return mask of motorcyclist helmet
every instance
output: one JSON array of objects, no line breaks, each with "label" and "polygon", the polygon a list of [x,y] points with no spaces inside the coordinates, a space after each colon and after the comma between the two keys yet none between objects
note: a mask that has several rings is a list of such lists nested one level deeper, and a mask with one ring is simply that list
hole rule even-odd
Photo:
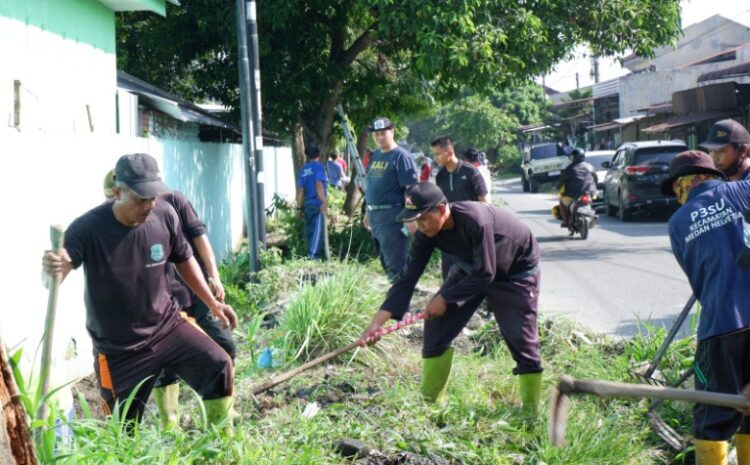
[{"label": "motorcyclist helmet", "polygon": [[570,156],[572,162],[581,162],[585,160],[585,153],[582,149],[578,148],[576,148],[571,152]]}]

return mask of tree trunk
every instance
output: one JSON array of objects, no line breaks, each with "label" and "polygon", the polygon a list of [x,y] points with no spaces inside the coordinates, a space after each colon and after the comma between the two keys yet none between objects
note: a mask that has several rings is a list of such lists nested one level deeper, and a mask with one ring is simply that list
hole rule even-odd
[{"label": "tree trunk", "polygon": [[297,124],[294,129],[292,136],[292,149],[293,165],[294,171],[293,175],[295,179],[295,185],[302,167],[306,163],[306,158],[304,152],[305,145],[303,128],[301,124]]},{"label": "tree trunk", "polygon": [[[344,205],[345,214],[352,217],[356,211],[357,205],[361,197],[361,194],[357,188],[354,180],[357,178],[357,173],[355,169],[352,169],[352,174],[350,182],[347,188],[347,194]],[[369,134],[366,130],[359,133],[357,140],[357,148],[360,158],[363,156],[369,139]]]},{"label": "tree trunk", "polygon": [[0,465],[34,465],[38,463],[35,455],[34,448],[27,423],[26,413],[19,399],[19,395],[4,344],[0,339],[0,407],[0,421],[2,422],[0,430]]}]

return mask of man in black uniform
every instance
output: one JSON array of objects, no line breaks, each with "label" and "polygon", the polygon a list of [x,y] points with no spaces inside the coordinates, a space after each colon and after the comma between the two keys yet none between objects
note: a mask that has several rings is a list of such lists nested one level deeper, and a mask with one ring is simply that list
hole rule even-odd
[{"label": "man in black uniform", "polygon": [[95,369],[102,396],[111,412],[116,402],[126,400],[143,380],[127,415],[131,419],[140,419],[157,374],[164,368],[171,369],[202,396],[209,422],[215,424],[227,419],[233,403],[233,368],[230,356],[203,332],[181,315],[176,301],[172,298],[170,282],[165,267],[173,262],[183,279],[224,325],[234,329],[237,316],[231,307],[220,302],[213,296],[202,276],[200,267],[182,233],[176,211],[164,201],[157,201],[157,196],[169,192],[160,179],[157,162],[147,154],[131,154],[120,157],[115,168],[117,181],[114,190],[115,200],[103,203],[76,219],[67,229],[62,254],[46,251],[43,257],[43,269],[50,275],[59,274],[63,280],[70,271],[83,264],[85,273],[85,301],[87,312],[87,328],[92,338],[95,354]]},{"label": "man in black uniform", "polygon": [[541,394],[541,364],[536,317],[539,292],[539,247],[529,228],[513,216],[508,210],[480,202],[460,202],[449,204],[440,189],[431,183],[420,183],[407,190],[405,207],[397,218],[402,221],[416,221],[419,232],[415,234],[404,272],[390,289],[384,302],[362,335],[363,340],[378,341],[377,332],[389,318],[401,319],[408,310],[413,291],[435,247],[454,255],[455,263],[441,288],[423,310],[426,318],[424,329],[422,393],[427,400],[443,402],[450,372],[453,354],[451,343],[464,327],[485,297],[498,323],[504,340],[516,364],[513,373],[519,375],[520,394],[525,410],[532,414],[536,414]]},{"label": "man in black uniform", "polygon": [[707,140],[699,146],[709,151],[716,167],[724,173],[729,181],[750,180],[750,134],[742,124],[732,119],[728,119],[715,122],[710,130]]},{"label": "man in black uniform", "polygon": [[[436,176],[435,182],[443,192],[449,203],[461,201],[477,201],[486,202],[488,191],[483,177],[476,167],[465,161],[459,160],[455,153],[451,138],[446,135],[435,138],[431,143],[431,148],[434,158],[440,169]],[[446,279],[453,262],[451,255],[442,251],[441,260],[442,278]]]},{"label": "man in black uniform", "polygon": [[570,212],[570,205],[583,194],[589,194],[592,199],[596,195],[598,179],[596,172],[593,166],[585,161],[585,154],[581,149],[577,148],[571,152],[571,162],[563,171],[557,185],[559,190],[560,200],[559,205],[562,222],[561,227],[568,227]]},{"label": "man in black uniform", "polygon": [[[160,199],[171,205],[177,213],[180,220],[181,232],[191,245],[204,277],[216,299],[223,303],[225,296],[212,247],[208,238],[206,225],[200,220],[191,202],[182,194],[176,191],[161,195]],[[176,272],[174,266],[167,266],[166,270],[171,283],[172,295],[177,301],[181,310],[196,322],[198,326],[228,353],[234,363],[236,349],[231,331],[223,327],[211,314],[208,308],[185,284]],[[171,370],[165,369],[157,379],[152,392],[163,429],[171,429],[178,425],[179,386],[177,375]],[[114,169],[105,175],[104,194],[108,201],[113,199],[116,179]]]}]

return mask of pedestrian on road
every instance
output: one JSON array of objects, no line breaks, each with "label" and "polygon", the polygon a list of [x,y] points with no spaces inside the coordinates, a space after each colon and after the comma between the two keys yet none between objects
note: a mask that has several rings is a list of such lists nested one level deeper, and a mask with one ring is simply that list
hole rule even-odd
[{"label": "pedestrian on road", "polygon": [[750,134],[744,126],[732,119],[727,119],[716,122],[711,128],[707,140],[699,146],[708,149],[716,167],[724,173],[730,181],[745,180],[750,180]]},{"label": "pedestrian on road", "polygon": [[[204,278],[215,298],[224,303],[225,294],[216,263],[215,256],[207,235],[207,227],[198,217],[194,207],[184,195],[175,190],[160,196],[161,200],[172,206],[179,217],[182,234],[191,246]],[[171,286],[172,295],[177,302],[181,311],[194,321],[213,340],[226,351],[234,363],[236,348],[231,331],[221,325],[217,319],[212,316],[208,307],[190,289],[177,273],[174,266],[167,266],[166,270]],[[173,371],[165,368],[157,379],[152,393],[155,401],[161,424],[164,429],[172,429],[178,425],[179,390],[178,375]],[[116,178],[114,169],[105,175],[104,194],[107,200],[113,200]]]},{"label": "pedestrian on road", "polygon": [[397,221],[396,217],[404,205],[404,195],[407,188],[417,182],[416,166],[411,154],[394,141],[395,129],[391,121],[385,117],[377,117],[368,128],[379,148],[371,154],[367,171],[365,197],[367,214],[365,218],[365,226],[369,228],[382,265],[390,281],[394,282],[404,268],[409,240],[409,232],[403,224]]},{"label": "pedestrian on road", "polygon": [[63,280],[70,271],[84,264],[87,325],[95,350],[95,371],[102,396],[110,413],[117,402],[123,403],[132,393],[134,401],[125,415],[129,420],[140,420],[157,375],[164,368],[171,369],[202,397],[209,423],[216,424],[228,418],[233,404],[233,367],[231,357],[218,345],[180,313],[178,303],[173,299],[167,273],[168,261],[174,263],[186,283],[224,325],[232,330],[236,325],[236,315],[231,307],[216,299],[206,284],[190,246],[181,233],[179,219],[171,206],[156,197],[170,192],[160,179],[157,161],[147,154],[123,155],[116,164],[116,183],[113,189],[114,200],[105,202],[76,219],[66,230],[63,252],[44,251],[43,268],[48,275],[60,274]]},{"label": "pedestrian on road", "polygon": [[452,342],[460,333],[485,298],[499,325],[502,336],[516,364],[513,373],[519,376],[520,395],[525,411],[536,415],[541,395],[541,376],[542,370],[537,327],[537,307],[539,295],[539,247],[529,228],[505,209],[480,202],[458,202],[449,204],[442,191],[433,183],[420,183],[408,189],[404,208],[396,218],[401,221],[416,221],[417,228],[404,272],[388,291],[386,299],[361,337],[373,343],[379,339],[377,332],[389,318],[401,319],[408,310],[415,287],[435,248],[454,256],[456,262],[440,289],[423,310],[426,320],[424,324],[422,393],[428,401],[443,402],[451,369],[453,354]]},{"label": "pedestrian on road", "polygon": [[306,237],[308,246],[308,258],[315,259],[328,260],[328,254],[326,216],[328,215],[326,170],[320,161],[320,148],[316,143],[311,143],[306,146],[305,151],[307,162],[302,168],[299,175],[297,185],[297,208],[304,216]]},{"label": "pedestrian on road", "polygon": [[[681,206],[671,217],[668,224],[669,235],[674,255],[687,277],[694,294],[701,304],[695,359],[695,386],[696,390],[739,394],[750,381],[750,365],[748,361],[750,345],[750,273],[735,264],[743,245],[743,212],[750,207],[750,183],[745,181],[726,183],[724,173],[714,168],[713,160],[701,151],[686,151],[674,158],[670,164],[668,177],[661,185],[662,194],[676,196]],[[750,418],[730,408],[696,404],[693,410],[696,462],[700,465],[725,465],[727,461],[728,440],[735,436],[738,464],[750,465]]]},{"label": "pedestrian on road", "polygon": [[491,195],[493,183],[490,171],[486,163],[486,159],[483,152],[479,152],[470,146],[464,153],[464,159],[478,170],[484,180],[487,191],[485,199],[486,202],[491,203]]},{"label": "pedestrian on road", "polygon": [[[435,160],[440,168],[435,178],[435,182],[445,195],[449,203],[461,201],[475,201],[486,202],[488,191],[484,180],[478,169],[469,163],[458,159],[455,153],[452,141],[449,136],[444,135],[436,138],[431,142],[431,150]],[[446,279],[454,260],[449,254],[441,252],[441,262],[442,278]]]}]

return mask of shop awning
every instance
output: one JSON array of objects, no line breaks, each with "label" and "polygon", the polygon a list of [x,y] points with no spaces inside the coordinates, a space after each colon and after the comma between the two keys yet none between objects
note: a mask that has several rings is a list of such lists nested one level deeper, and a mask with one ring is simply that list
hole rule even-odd
[{"label": "shop awning", "polygon": [[643,132],[650,133],[655,133],[668,131],[675,128],[692,124],[704,121],[724,119],[736,115],[738,112],[714,111],[712,112],[708,112],[689,115],[677,115],[671,117],[659,124],[642,129]]}]

